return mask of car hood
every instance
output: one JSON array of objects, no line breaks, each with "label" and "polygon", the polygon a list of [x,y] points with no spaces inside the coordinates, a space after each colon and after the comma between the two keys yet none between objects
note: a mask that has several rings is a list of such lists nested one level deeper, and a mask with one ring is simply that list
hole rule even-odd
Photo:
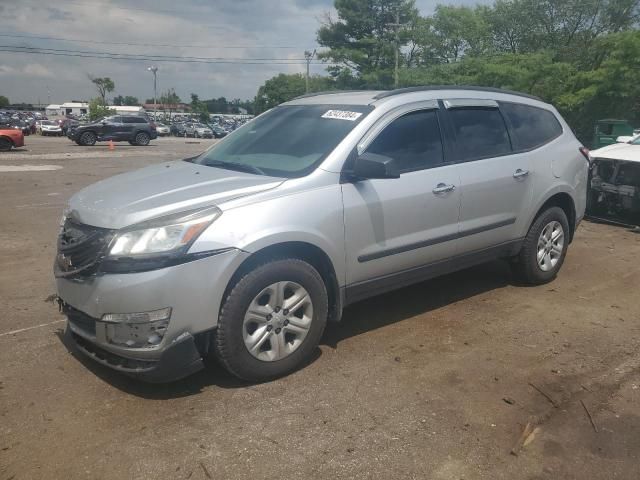
[{"label": "car hood", "polygon": [[80,222],[97,227],[118,229],[161,216],[208,206],[219,205],[229,200],[274,188],[283,183],[283,179],[204,166],[185,161],[176,161],[163,163],[109,178],[89,186],[74,195],[70,200],[69,209]]},{"label": "car hood", "polygon": [[618,160],[640,162],[640,145],[633,145],[625,143],[611,145],[592,151],[591,156],[595,158]]}]

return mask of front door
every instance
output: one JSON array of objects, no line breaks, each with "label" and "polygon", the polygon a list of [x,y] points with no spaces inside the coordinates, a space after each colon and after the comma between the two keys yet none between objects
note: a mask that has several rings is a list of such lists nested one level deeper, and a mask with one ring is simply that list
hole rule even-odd
[{"label": "front door", "polygon": [[384,117],[365,137],[358,150],[384,155],[394,159],[401,174],[399,179],[369,179],[342,184],[346,238],[347,285],[361,287],[370,281],[455,256],[460,201],[458,167],[448,162],[443,148],[437,102],[424,102],[421,108],[407,106]]}]

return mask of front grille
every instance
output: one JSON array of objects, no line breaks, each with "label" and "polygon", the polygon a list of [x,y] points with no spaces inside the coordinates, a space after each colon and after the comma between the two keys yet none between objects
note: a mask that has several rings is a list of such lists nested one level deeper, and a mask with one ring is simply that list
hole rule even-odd
[{"label": "front grille", "polygon": [[70,218],[65,221],[58,238],[58,253],[56,259],[57,270],[63,277],[82,273],[86,274],[93,273],[97,264],[101,260],[114,234],[112,230],[82,224]]}]

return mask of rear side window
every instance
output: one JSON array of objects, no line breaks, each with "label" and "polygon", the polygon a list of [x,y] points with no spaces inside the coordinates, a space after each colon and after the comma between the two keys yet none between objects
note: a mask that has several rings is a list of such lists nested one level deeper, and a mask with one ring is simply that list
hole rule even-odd
[{"label": "rear side window", "polygon": [[504,155],[512,152],[510,140],[503,117],[497,108],[479,108],[467,107],[465,108],[454,108],[449,111],[455,133],[456,147],[460,160],[467,161]]},{"label": "rear side window", "polygon": [[434,167],[443,164],[443,150],[436,110],[424,110],[409,113],[398,118],[388,125],[367,148],[367,152],[388,156],[394,159],[400,172],[407,172]]},{"label": "rear side window", "polygon": [[500,108],[508,120],[512,128],[514,149],[519,151],[522,150],[530,150],[541,146],[560,136],[563,132],[562,127],[553,113],[543,109],[527,105],[512,103],[501,103]]},{"label": "rear side window", "polygon": [[144,119],[140,117],[129,117],[125,116],[124,118],[123,116],[123,123],[146,123]]}]

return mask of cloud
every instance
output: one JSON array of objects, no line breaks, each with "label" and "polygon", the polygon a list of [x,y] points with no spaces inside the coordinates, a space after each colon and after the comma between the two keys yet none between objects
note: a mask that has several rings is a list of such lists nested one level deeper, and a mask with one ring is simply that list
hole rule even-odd
[{"label": "cloud", "polygon": [[53,73],[49,69],[42,65],[38,64],[29,64],[24,67],[22,71],[24,74],[36,77],[54,77]]},{"label": "cloud", "polygon": [[[13,101],[34,102],[45,95],[48,86],[53,103],[77,99],[87,99],[97,96],[94,87],[87,79],[87,74],[111,77],[117,86],[113,94],[133,95],[142,100],[153,97],[153,78],[146,68],[154,62],[98,59],[76,57],[68,50],[77,51],[159,55],[245,59],[302,59],[304,50],[316,48],[316,33],[322,13],[333,10],[333,0],[184,0],[68,0],[51,4],[42,9],[42,0],[23,0],[7,3],[1,1],[0,32],[31,36],[63,38],[86,41],[80,42],[27,38],[0,37],[0,45],[18,45],[59,50],[59,56],[0,52],[0,74],[2,78],[2,92]],[[261,84],[269,78],[280,73],[305,72],[304,63],[290,65],[210,64],[158,62],[158,92],[173,87],[184,100],[194,91],[202,98],[252,98]],[[439,0],[418,0],[417,5],[423,13],[431,12]],[[449,3],[475,5],[477,0],[443,0]],[[312,65],[312,73],[324,73],[323,65]],[[147,45],[118,45],[103,42],[115,42]],[[148,44],[172,45],[168,46],[152,46]]]}]

